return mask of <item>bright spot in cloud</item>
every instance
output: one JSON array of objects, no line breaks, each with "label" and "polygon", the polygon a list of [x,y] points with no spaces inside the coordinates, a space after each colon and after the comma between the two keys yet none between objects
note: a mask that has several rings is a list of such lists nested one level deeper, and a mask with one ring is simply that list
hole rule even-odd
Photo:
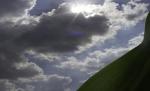
[{"label": "bright spot in cloud", "polygon": [[94,5],[86,4],[75,4],[70,6],[72,7],[70,9],[72,13],[78,13],[76,14],[81,13],[92,13],[95,8],[95,6]]}]

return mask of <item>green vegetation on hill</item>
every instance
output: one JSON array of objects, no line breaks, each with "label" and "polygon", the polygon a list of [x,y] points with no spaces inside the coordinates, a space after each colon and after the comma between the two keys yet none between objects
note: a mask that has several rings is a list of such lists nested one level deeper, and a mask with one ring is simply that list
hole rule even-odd
[{"label": "green vegetation on hill", "polygon": [[97,73],[93,76],[78,89],[78,91],[150,91],[150,12],[146,20],[145,29],[144,41],[138,46],[126,54],[109,65]]}]

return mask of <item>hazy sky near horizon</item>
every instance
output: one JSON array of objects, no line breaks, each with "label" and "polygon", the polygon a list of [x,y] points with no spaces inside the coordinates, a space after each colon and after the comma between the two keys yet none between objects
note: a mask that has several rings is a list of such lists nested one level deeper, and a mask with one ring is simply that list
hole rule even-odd
[{"label": "hazy sky near horizon", "polygon": [[101,69],[113,61],[126,53],[141,43],[143,39],[144,31],[144,27],[145,21],[147,14],[150,10],[150,0],[1,0],[0,7],[0,73],[0,91],[76,91],[88,78]]}]

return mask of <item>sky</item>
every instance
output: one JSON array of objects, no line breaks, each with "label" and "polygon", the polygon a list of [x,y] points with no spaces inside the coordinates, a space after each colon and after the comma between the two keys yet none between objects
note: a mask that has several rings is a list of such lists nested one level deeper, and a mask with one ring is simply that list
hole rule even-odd
[{"label": "sky", "polygon": [[144,33],[144,25],[147,14],[150,9],[150,0],[1,0],[0,7],[0,91],[75,91],[88,79],[94,74],[118,58],[126,53],[131,50],[142,42]]}]

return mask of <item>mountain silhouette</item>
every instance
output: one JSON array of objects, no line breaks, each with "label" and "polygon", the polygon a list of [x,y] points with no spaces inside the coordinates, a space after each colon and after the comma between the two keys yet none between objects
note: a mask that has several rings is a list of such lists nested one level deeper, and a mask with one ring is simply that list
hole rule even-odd
[{"label": "mountain silhouette", "polygon": [[149,13],[146,20],[145,29],[144,39],[142,43],[138,46],[123,56],[116,60],[112,63],[104,68],[93,76],[78,89],[78,91],[150,91],[150,13]]}]

